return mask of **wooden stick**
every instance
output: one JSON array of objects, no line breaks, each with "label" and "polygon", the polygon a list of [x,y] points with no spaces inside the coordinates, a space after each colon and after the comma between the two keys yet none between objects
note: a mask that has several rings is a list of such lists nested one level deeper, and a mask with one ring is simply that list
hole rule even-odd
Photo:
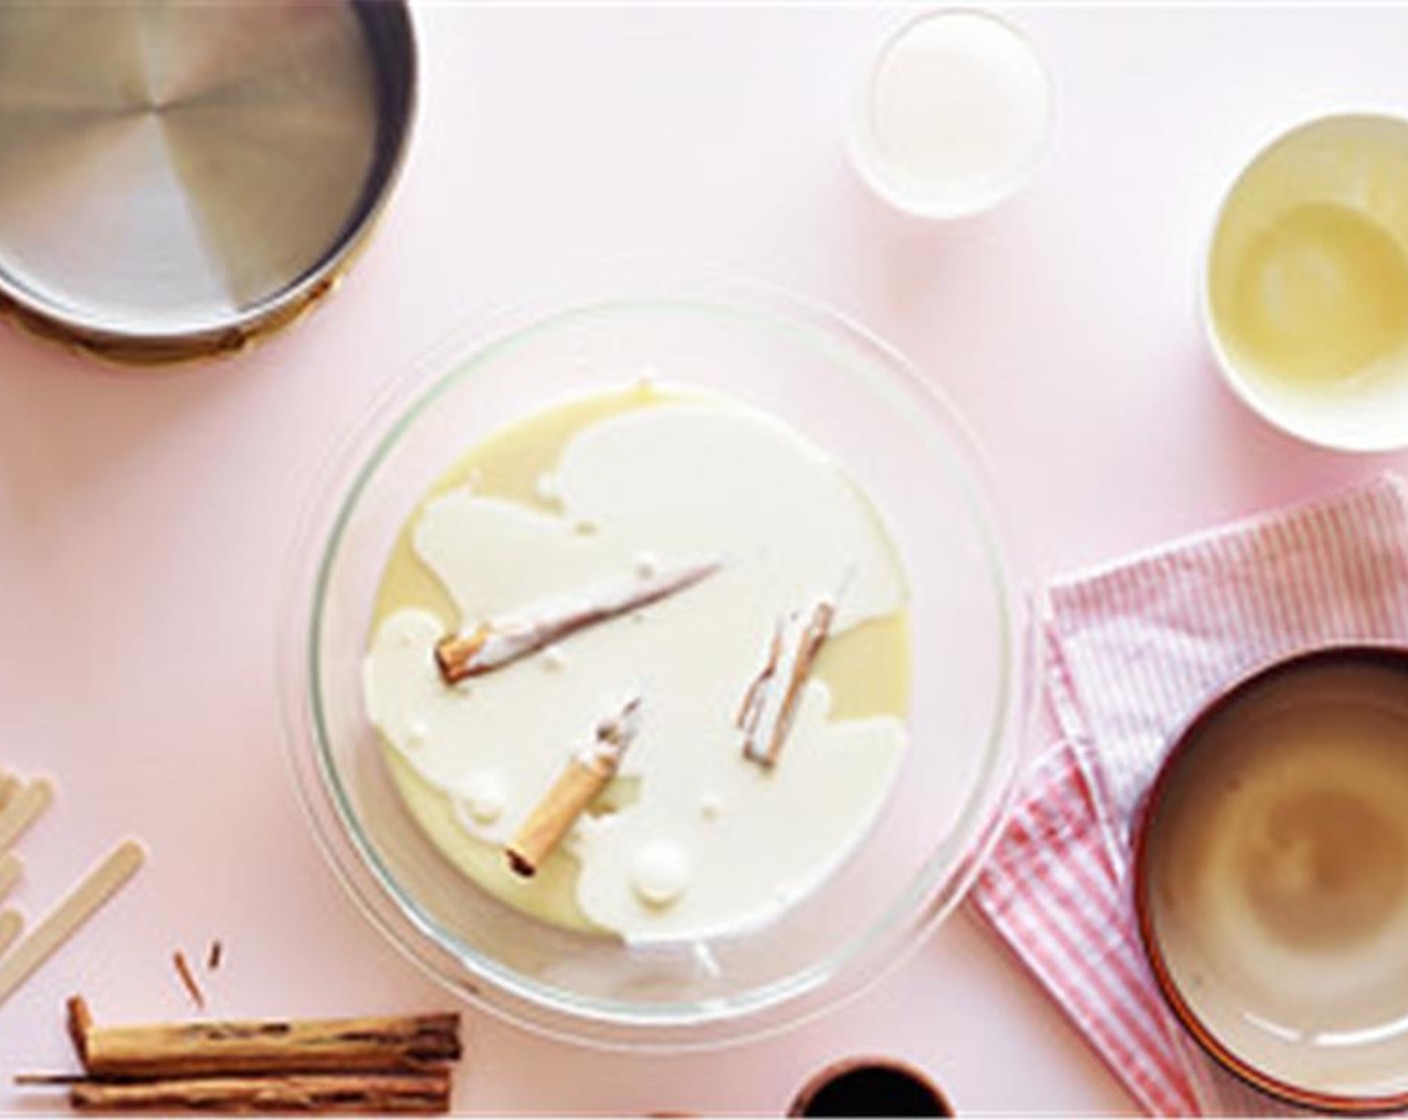
[{"label": "wooden stick", "polygon": [[20,779],[12,773],[0,771],[0,813],[5,809],[18,791],[21,784]]},{"label": "wooden stick", "polygon": [[816,601],[809,614],[794,611],[778,622],[771,641],[764,666],[747,690],[735,723],[744,734],[743,755],[769,770],[775,766],[793,723],[802,692],[821,646],[827,637],[835,612],[835,602],[828,597]]},{"label": "wooden stick", "polygon": [[183,951],[178,950],[173,953],[173,963],[179,978],[188,995],[197,1008],[203,1010],[205,1006],[205,998],[204,993],[197,982],[187,959]]},{"label": "wooden stick", "polygon": [[167,1078],[240,1074],[381,1071],[422,1071],[431,1063],[458,1059],[461,1054],[458,1013],[304,1021],[286,1020],[184,1023],[97,1027],[82,997],[73,997],[68,1004],[69,1029],[86,1072],[96,1078]]},{"label": "wooden stick", "polygon": [[17,1086],[67,1086],[86,1080],[82,1074],[59,1074],[17,1073],[12,1079],[12,1083]]},{"label": "wooden stick", "polygon": [[19,856],[15,853],[8,853],[0,857],[0,902],[5,898],[19,881],[23,872],[23,865]]},{"label": "wooden stick", "polygon": [[6,850],[42,813],[52,801],[54,792],[53,785],[48,779],[40,778],[28,783],[11,799],[0,813],[0,852]]},{"label": "wooden stick", "polygon": [[92,1015],[82,996],[72,996],[66,1003],[66,1026],[71,1041],[85,1069],[89,1069],[89,1038],[94,1028]]},{"label": "wooden stick", "polygon": [[117,846],[5,957],[0,960],[0,1003],[4,1002],[23,981],[55,951],[140,868],[145,858],[144,850],[135,840],[127,840]]},{"label": "wooden stick", "polygon": [[448,1070],[435,1069],[411,1073],[296,1074],[197,1078],[128,1082],[79,1081],[71,1085],[68,1098],[74,1111],[111,1114],[199,1112],[205,1114],[399,1114],[434,1115],[449,1111],[451,1082]]},{"label": "wooden stick", "polygon": [[525,612],[521,617],[487,621],[468,635],[450,635],[436,644],[435,655],[444,681],[452,683],[508,665],[590,626],[603,623],[683,591],[719,570],[719,561],[687,566],[675,571],[657,574],[623,584],[600,588],[573,599],[547,602]]},{"label": "wooden stick", "polygon": [[23,916],[16,910],[11,908],[0,912],[0,957],[6,952],[23,931],[24,923]]},{"label": "wooden stick", "polygon": [[639,731],[640,698],[628,702],[619,714],[604,720],[598,725],[594,743],[571,758],[552,786],[519,829],[505,850],[511,868],[519,876],[531,877],[587,807],[616,774],[625,751]]}]

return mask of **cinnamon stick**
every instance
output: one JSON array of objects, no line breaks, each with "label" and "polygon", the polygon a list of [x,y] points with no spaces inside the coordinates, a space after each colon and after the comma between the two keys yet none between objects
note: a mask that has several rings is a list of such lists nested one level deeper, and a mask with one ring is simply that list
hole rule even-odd
[{"label": "cinnamon stick", "polygon": [[553,785],[519,829],[505,850],[511,868],[519,876],[531,877],[570,829],[580,815],[616,774],[625,751],[637,734],[639,727],[640,698],[633,698],[616,716],[603,720],[596,729],[595,741],[571,758]]},{"label": "cinnamon stick", "polygon": [[177,949],[173,954],[173,964],[180,980],[188,995],[197,1008],[203,1010],[205,1006],[205,996],[196,979],[188,961],[183,951]]},{"label": "cinnamon stick", "polygon": [[233,1022],[193,1022],[131,1026],[96,1026],[81,996],[68,1001],[68,1025],[86,1073],[95,1078],[168,1078],[243,1074],[378,1071],[424,1071],[431,1063],[455,1060],[461,1056],[458,1013],[321,1020],[276,1020]]},{"label": "cinnamon stick", "polygon": [[721,564],[711,561],[645,577],[628,583],[596,589],[576,598],[547,602],[516,617],[487,621],[468,634],[446,636],[436,645],[435,657],[443,679],[450,684],[511,664],[579,631],[616,618],[687,589],[717,571]]},{"label": "cinnamon stick", "polygon": [[70,1085],[69,1101],[74,1111],[110,1114],[193,1112],[230,1115],[284,1113],[433,1115],[449,1111],[451,1082],[447,1069],[433,1069],[417,1072],[392,1073],[296,1074],[186,1078],[128,1082],[85,1080]]},{"label": "cinnamon stick", "polygon": [[743,755],[769,770],[775,766],[793,723],[802,692],[820,649],[827,637],[835,612],[835,601],[825,597],[818,600],[808,613],[793,611],[778,621],[762,669],[748,687],[735,722],[744,735]]}]

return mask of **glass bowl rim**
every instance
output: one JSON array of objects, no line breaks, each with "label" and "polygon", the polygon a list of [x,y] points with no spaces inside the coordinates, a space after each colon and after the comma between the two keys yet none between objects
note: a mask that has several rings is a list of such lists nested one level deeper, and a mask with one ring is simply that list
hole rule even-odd
[{"label": "glass bowl rim", "polygon": [[[316,843],[340,884],[375,928],[404,956],[439,985],[513,1023],[547,1036],[606,1048],[686,1050],[731,1044],[791,1028],[856,998],[899,965],[962,900],[1006,821],[1036,706],[1031,694],[1041,650],[1024,619],[1029,610],[1013,583],[1010,539],[1004,530],[984,457],[965,420],[938,386],[931,384],[905,355],[854,319],[823,303],[766,284],[696,273],[574,288],[458,326],[384,387],[328,455],[306,501],[288,555],[277,662],[286,758]],[[918,429],[930,448],[945,458],[970,517],[979,531],[1000,622],[1000,682],[977,780],[953,827],[926,855],[919,871],[862,934],[784,977],[722,1001],[622,1005],[587,999],[524,979],[440,928],[398,885],[364,836],[333,762],[320,704],[319,637],[331,569],[360,499],[386,458],[427,410],[503,348],[575,315],[644,305],[708,307],[812,335],[832,350],[842,346],[862,355],[878,372],[848,364],[844,376],[873,394],[922,406]],[[492,983],[508,1004],[480,989],[479,979]],[[431,944],[413,944],[398,922]],[[846,976],[850,987],[825,993]],[[456,974],[447,957],[474,980]]]}]

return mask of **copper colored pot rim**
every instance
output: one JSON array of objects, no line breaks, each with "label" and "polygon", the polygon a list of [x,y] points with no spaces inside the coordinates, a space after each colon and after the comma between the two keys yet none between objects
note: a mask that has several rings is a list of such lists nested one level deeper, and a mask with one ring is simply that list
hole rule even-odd
[{"label": "copper colored pot rim", "polygon": [[1132,878],[1134,908],[1140,943],[1162,998],[1178,1022],[1209,1057],[1246,1084],[1290,1104],[1330,1112],[1367,1115],[1395,1112],[1408,1108],[1408,1091],[1379,1095],[1349,1095],[1324,1092],[1291,1083],[1267,1073],[1229,1049],[1199,1017],[1177,987],[1161,949],[1150,903],[1150,830],[1172,778],[1208,725],[1233,703],[1277,676],[1318,664],[1370,663],[1408,673],[1408,646],[1390,642],[1351,642],[1316,645],[1261,664],[1217,688],[1169,740],[1166,753],[1140,807],[1134,824]]}]

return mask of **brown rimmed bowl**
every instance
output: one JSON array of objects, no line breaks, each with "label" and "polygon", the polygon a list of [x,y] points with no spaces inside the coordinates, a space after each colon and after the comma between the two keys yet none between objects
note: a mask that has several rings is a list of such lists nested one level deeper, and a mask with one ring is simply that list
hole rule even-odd
[{"label": "brown rimmed bowl", "polygon": [[1408,649],[1385,645],[1340,645],[1302,652],[1259,669],[1216,693],[1176,737],[1146,799],[1135,835],[1134,896],[1140,936],[1159,988],[1178,1020],[1209,1055],[1248,1084],[1297,1105],[1346,1113],[1386,1112],[1408,1107]]}]

